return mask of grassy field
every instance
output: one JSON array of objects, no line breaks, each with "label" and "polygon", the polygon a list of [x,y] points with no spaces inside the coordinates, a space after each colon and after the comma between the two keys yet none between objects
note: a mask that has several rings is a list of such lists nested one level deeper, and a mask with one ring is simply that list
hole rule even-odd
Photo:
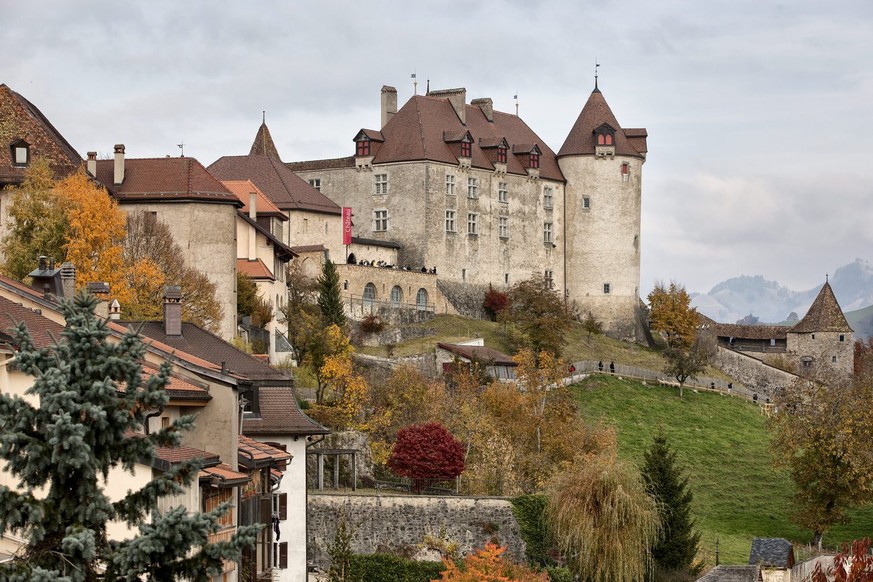
[{"label": "grassy field", "polygon": [[[595,376],[576,386],[580,408],[585,417],[600,420],[618,428],[619,455],[641,465],[643,452],[649,447],[653,435],[663,429],[681,462],[686,466],[695,498],[694,509],[701,534],[701,554],[711,566],[714,562],[716,539],[720,540],[720,563],[747,563],[751,539],[755,537],[783,537],[801,544],[808,542],[809,533],[800,530],[789,521],[792,485],[786,472],[774,469],[773,458],[779,452],[771,450],[770,438],[765,426],[765,418],[754,405],[718,394],[685,392],[685,398],[679,399],[675,390],[658,386],[647,386],[613,377]],[[851,524],[837,528],[825,536],[825,543],[829,545],[873,534],[873,508],[853,512]]]}]

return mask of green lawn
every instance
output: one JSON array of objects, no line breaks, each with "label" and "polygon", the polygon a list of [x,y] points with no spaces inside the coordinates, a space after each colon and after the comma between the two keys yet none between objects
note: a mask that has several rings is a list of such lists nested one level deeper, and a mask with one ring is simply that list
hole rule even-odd
[{"label": "green lawn", "polygon": [[[787,473],[773,468],[774,455],[765,422],[757,407],[739,400],[715,394],[686,391],[684,398],[678,399],[676,390],[606,377],[595,376],[576,386],[581,411],[586,418],[597,419],[617,427],[620,456],[641,465],[643,452],[650,446],[652,435],[663,429],[681,462],[687,467],[695,499],[694,508],[701,534],[701,553],[708,563],[714,564],[716,538],[720,541],[720,563],[747,563],[751,539],[755,537],[783,537],[798,543],[808,542],[809,534],[799,529],[788,521],[792,486]],[[873,508],[853,512],[851,524],[837,528],[825,536],[825,544],[830,545],[873,533]]]}]

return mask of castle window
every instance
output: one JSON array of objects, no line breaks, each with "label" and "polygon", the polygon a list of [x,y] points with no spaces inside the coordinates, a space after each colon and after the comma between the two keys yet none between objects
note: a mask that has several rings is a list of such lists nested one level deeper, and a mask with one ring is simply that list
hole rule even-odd
[{"label": "castle window", "polygon": [[591,209],[590,208],[590,197],[586,196],[582,198],[582,209],[587,210]]},{"label": "castle window", "polygon": [[471,143],[467,141],[461,141],[461,157],[471,157]]},{"label": "castle window", "polygon": [[29,165],[30,159],[29,143],[19,139],[11,144],[11,152],[13,165],[21,167]]},{"label": "castle window", "polygon": [[502,146],[497,148],[497,162],[503,164],[507,163],[507,148]]},{"label": "castle window", "polygon": [[391,291],[390,298],[391,303],[392,307],[397,308],[401,306],[403,295],[402,289],[398,286],[394,286]]},{"label": "castle window", "polygon": [[844,342],[845,340],[845,336],[844,334],[840,334],[839,337],[839,342]]},{"label": "castle window", "polygon": [[539,168],[539,154],[534,153],[530,153],[530,168],[535,169]]},{"label": "castle window", "polygon": [[811,335],[811,339],[815,339],[815,335],[813,332]]},{"label": "castle window", "polygon": [[455,176],[447,173],[446,178],[446,194],[451,196],[455,196]]},{"label": "castle window", "polygon": [[313,178],[315,179],[310,179],[309,182],[310,186],[314,188],[315,189],[320,191],[321,187],[321,182],[319,178]]},{"label": "castle window", "polygon": [[504,276],[504,283],[508,285],[509,283],[509,273],[505,273]]},{"label": "castle window", "polygon": [[373,231],[388,231],[388,209],[378,209],[373,211]]},{"label": "castle window", "polygon": [[363,292],[362,298],[364,305],[368,306],[372,306],[376,299],[376,287],[372,282],[368,282],[365,286]]},{"label": "castle window", "polygon": [[369,156],[371,150],[370,145],[370,141],[367,139],[363,139],[358,141],[356,145],[356,156],[359,157]]},{"label": "castle window", "polygon": [[832,356],[832,363],[837,363],[837,356]]},{"label": "castle window", "polygon": [[428,294],[425,288],[420,288],[417,293],[416,298],[416,304],[417,310],[422,311],[426,310],[427,306],[428,298]]},{"label": "castle window", "polygon": [[544,270],[544,281],[548,289],[554,288],[554,276],[552,270]]},{"label": "castle window", "polygon": [[603,286],[603,293],[606,294],[610,294],[611,292],[611,284],[609,283],[604,283]]},{"label": "castle window", "polygon": [[479,215],[476,213],[468,213],[467,218],[468,235],[479,235],[478,222]]},{"label": "castle window", "polygon": [[478,178],[469,177],[467,181],[468,189],[468,197],[473,199],[478,198],[479,194],[479,182]]},{"label": "castle window", "polygon": [[629,164],[625,162],[626,163],[622,163],[621,168],[621,174],[626,177],[629,173]]},{"label": "castle window", "polygon": [[388,193],[389,182],[387,174],[377,174],[374,176],[375,184],[375,195],[383,195]]},{"label": "castle window", "polygon": [[545,186],[543,190],[543,207],[546,209],[553,209],[553,188],[550,186]]},{"label": "castle window", "polygon": [[445,212],[445,231],[452,233],[456,232],[456,211],[452,209],[447,209]]},{"label": "castle window", "polygon": [[545,222],[543,226],[543,242],[547,244],[551,243],[553,244],[553,222]]},{"label": "castle window", "polygon": [[498,232],[499,238],[505,239],[509,239],[509,234],[508,217],[502,216],[498,218]]},{"label": "castle window", "polygon": [[504,203],[508,203],[508,187],[507,183],[503,182],[498,182],[498,202]]}]

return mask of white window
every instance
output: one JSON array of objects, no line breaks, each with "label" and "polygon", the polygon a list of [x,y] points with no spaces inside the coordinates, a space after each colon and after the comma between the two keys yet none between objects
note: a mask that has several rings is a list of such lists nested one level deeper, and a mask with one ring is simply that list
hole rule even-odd
[{"label": "white window", "polygon": [[498,185],[498,202],[504,203],[508,203],[508,185],[504,182],[500,182]]},{"label": "white window", "polygon": [[309,179],[309,184],[315,189],[320,191],[321,186],[321,182],[319,178]]},{"label": "white window", "polygon": [[610,294],[611,292],[611,284],[609,283],[604,283],[603,286],[603,290],[604,294]]},{"label": "white window", "polygon": [[447,209],[445,212],[445,228],[446,232],[456,232],[456,211],[452,209]]},{"label": "white window", "polygon": [[391,306],[398,309],[401,305],[403,298],[403,293],[401,287],[397,286],[394,286],[391,291],[390,296]]},{"label": "white window", "polygon": [[546,209],[553,209],[553,188],[549,186],[545,186],[543,190],[543,207]]},{"label": "white window", "polygon": [[15,157],[14,161],[14,165],[19,166],[26,166],[29,161],[29,150],[27,146],[18,145],[14,147],[14,153]]},{"label": "white window", "polygon": [[371,306],[373,305],[376,299],[376,286],[372,282],[368,282],[364,288],[362,297],[364,305]]},{"label": "white window", "polygon": [[543,239],[544,243],[553,243],[553,222],[545,222],[543,228]]},{"label": "white window", "polygon": [[446,194],[451,196],[455,196],[455,176],[447,173],[446,178]]},{"label": "white window", "polygon": [[373,211],[373,231],[388,231],[388,209],[378,209]]},{"label": "white window", "polygon": [[417,310],[422,311],[427,310],[428,300],[428,293],[424,288],[420,288],[416,295],[416,302]]},{"label": "white window", "polygon": [[467,181],[468,189],[468,198],[478,198],[479,194],[479,182],[478,178],[469,177]]},{"label": "white window", "polygon": [[499,237],[505,239],[509,238],[509,228],[508,217],[502,216],[498,218],[498,233]]},{"label": "white window", "polygon": [[473,235],[479,235],[478,222],[479,215],[476,213],[468,213],[467,218],[468,234]]},{"label": "white window", "polygon": [[590,197],[586,196],[582,198],[582,208],[586,210],[590,209]]},{"label": "white window", "polygon": [[388,174],[377,174],[374,176],[375,182],[375,194],[379,195],[388,193]]},{"label": "white window", "polygon": [[554,284],[554,276],[552,270],[544,270],[544,280],[546,284],[549,289],[553,288]]}]

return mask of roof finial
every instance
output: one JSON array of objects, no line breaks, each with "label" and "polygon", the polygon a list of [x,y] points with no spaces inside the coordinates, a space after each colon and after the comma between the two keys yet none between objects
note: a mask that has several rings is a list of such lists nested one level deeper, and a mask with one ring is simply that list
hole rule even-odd
[{"label": "roof finial", "polygon": [[826,283],[828,283],[829,274],[827,272],[826,275]]},{"label": "roof finial", "polygon": [[595,80],[595,91],[599,91],[598,84],[598,69],[600,65],[597,58],[595,58],[595,72],[594,76]]},{"label": "roof finial", "polygon": [[180,148],[181,152],[180,157],[184,157],[184,142],[181,143],[176,145]]},{"label": "roof finial", "polygon": [[262,124],[265,124],[265,110],[262,110]]},{"label": "roof finial", "polygon": [[429,95],[430,91],[430,79],[427,79],[426,92],[427,95]]},{"label": "roof finial", "polygon": [[414,89],[414,95],[417,95],[417,76],[415,72],[414,71],[411,75],[412,81],[413,79]]},{"label": "roof finial", "polygon": [[519,112],[519,108],[518,95],[517,90],[514,96],[515,104],[516,115],[518,118]]}]

